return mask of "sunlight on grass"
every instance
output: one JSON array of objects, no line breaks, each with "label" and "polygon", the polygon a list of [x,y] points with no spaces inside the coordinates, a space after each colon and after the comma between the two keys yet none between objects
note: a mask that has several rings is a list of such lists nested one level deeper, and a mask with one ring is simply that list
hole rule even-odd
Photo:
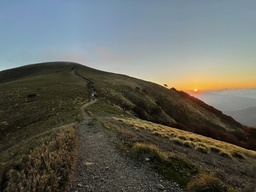
[{"label": "sunlight on grass", "polygon": [[209,153],[216,153],[228,158],[240,158],[238,159],[256,158],[256,152],[254,151],[248,150],[238,146],[220,141],[207,137],[174,128],[154,123],[146,121],[140,119],[130,118],[124,118],[114,117],[113,119],[124,123],[128,125],[137,131],[142,130],[147,130],[151,132],[151,133],[155,135],[164,137],[177,144],[187,147],[192,148],[206,154]]},{"label": "sunlight on grass", "polygon": [[[38,146],[28,151],[22,155],[8,166],[8,168],[4,173],[4,178],[3,182],[4,187],[4,191],[62,191],[65,187],[69,178],[69,174],[74,166],[74,162],[76,158],[76,152],[77,138],[75,129],[74,125],[70,125],[62,126],[57,129],[53,129],[54,131],[46,133],[45,135],[41,135],[43,142],[38,144]],[[38,142],[38,138],[35,138],[37,141]]]},{"label": "sunlight on grass", "polygon": [[220,179],[217,178],[212,175],[208,174],[198,174],[195,178],[188,183],[187,187],[187,191],[192,192],[204,192],[202,191],[209,192],[236,192],[232,188],[223,183]]},{"label": "sunlight on grass", "polygon": [[154,160],[158,159],[159,160],[163,160],[163,161],[168,159],[168,155],[167,155],[159,150],[155,145],[146,144],[142,143],[135,143],[132,147],[131,152],[132,150],[132,153],[141,154],[143,154],[141,155],[146,154],[149,159],[150,157],[150,160]]},{"label": "sunlight on grass", "polygon": [[[206,188],[212,189],[211,182],[206,182],[210,180],[217,181],[222,180],[221,185],[216,188],[221,191],[239,191],[251,192],[254,187],[254,181],[256,156],[256,152],[249,150],[227,143],[193,133],[166,126],[135,118],[129,117],[101,117],[102,124],[109,130],[117,132],[119,139],[119,146],[121,150],[129,154],[134,158],[149,162],[155,170],[156,170],[166,178],[170,180],[175,181],[186,188],[190,182],[194,182],[194,187],[191,187],[195,192],[198,186],[199,189]],[[196,183],[194,179],[200,176],[201,174],[205,175],[206,180],[202,179],[203,183]]]}]

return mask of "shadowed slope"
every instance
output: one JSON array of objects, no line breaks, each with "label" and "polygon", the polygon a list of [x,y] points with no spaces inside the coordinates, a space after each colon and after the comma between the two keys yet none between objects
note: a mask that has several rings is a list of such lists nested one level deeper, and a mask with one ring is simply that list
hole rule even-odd
[{"label": "shadowed slope", "polygon": [[178,91],[174,88],[168,89],[157,84],[141,80],[124,75],[109,73],[85,67],[81,65],[77,65],[77,72],[91,81],[98,94],[102,101],[114,106],[119,106],[120,112],[124,111],[132,116],[136,116],[142,119],[194,132],[200,134],[220,140],[225,141],[251,149],[256,149],[256,144],[253,144],[253,135],[239,123],[231,117],[224,114],[220,111],[189,95],[181,91]]}]

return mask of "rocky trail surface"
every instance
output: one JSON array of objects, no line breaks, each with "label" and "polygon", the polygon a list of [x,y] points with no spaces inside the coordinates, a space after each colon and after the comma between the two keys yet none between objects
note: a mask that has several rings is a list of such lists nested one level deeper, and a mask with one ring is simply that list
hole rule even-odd
[{"label": "rocky trail surface", "polygon": [[73,192],[85,192],[89,191],[100,192],[159,192],[157,191],[180,192],[184,191],[176,183],[164,180],[164,179],[150,168],[147,163],[139,163],[121,154],[115,146],[114,142],[115,138],[114,133],[104,128],[99,121],[89,116],[87,112],[85,112],[85,108],[98,100],[96,99],[92,99],[89,103],[83,105],[81,109],[83,114],[84,119],[82,123],[78,125],[79,142],[77,166],[74,171],[74,177],[70,189]]},{"label": "rocky trail surface", "polygon": [[115,136],[103,127],[100,122],[90,117],[84,110],[85,107],[97,101],[93,100],[82,107],[82,109],[84,120],[78,127],[79,139],[78,160],[74,175],[74,180],[70,191],[78,192],[87,191],[108,192],[116,191],[132,192],[139,191],[143,192],[169,191],[177,192],[182,191],[176,183],[165,180],[146,165],[141,164],[121,155],[114,145],[113,140]]}]

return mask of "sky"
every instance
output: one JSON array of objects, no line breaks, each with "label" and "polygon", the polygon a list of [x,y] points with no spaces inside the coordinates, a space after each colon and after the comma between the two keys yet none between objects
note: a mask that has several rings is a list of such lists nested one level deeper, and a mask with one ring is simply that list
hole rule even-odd
[{"label": "sky", "polygon": [[252,0],[141,0],[94,0],[43,0],[0,0],[0,71],[28,64],[52,61],[70,61],[77,62],[90,67],[106,71],[124,74],[146,80],[154,82],[181,90],[191,90],[197,88],[198,90],[213,89],[256,88],[256,83],[256,1]]}]

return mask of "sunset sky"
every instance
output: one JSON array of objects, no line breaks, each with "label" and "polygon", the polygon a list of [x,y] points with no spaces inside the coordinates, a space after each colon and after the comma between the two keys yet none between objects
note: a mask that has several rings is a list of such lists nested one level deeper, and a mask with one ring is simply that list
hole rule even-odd
[{"label": "sunset sky", "polygon": [[176,88],[181,90],[196,89],[248,88],[256,86],[256,1],[250,0],[139,0],[87,0],[46,0],[42,1],[36,0],[0,0],[0,70],[11,68],[27,64],[49,61],[74,61],[97,69],[124,74]]}]

